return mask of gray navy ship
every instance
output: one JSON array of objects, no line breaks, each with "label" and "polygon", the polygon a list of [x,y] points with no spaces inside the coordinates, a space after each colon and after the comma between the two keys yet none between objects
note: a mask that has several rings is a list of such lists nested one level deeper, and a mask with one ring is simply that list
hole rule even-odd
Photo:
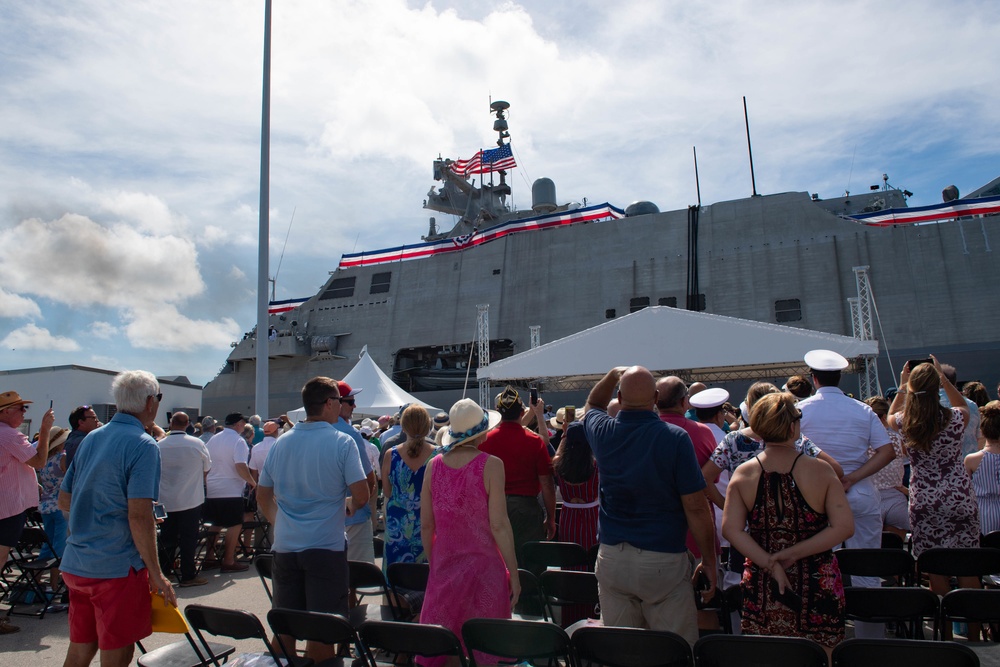
[{"label": "gray navy ship", "polygon": [[[457,221],[443,232],[433,217],[421,242],[376,251],[345,254],[320,291],[309,298],[271,303],[269,335],[246,334],[233,348],[219,374],[203,389],[204,414],[253,411],[258,340],[269,349],[269,405],[274,415],[299,407],[302,383],[319,374],[340,379],[352,369],[365,346],[373,361],[404,389],[430,404],[447,407],[464,394],[476,396],[478,306],[488,304],[490,361],[496,361],[530,348],[533,337],[547,343],[649,306],[667,306],[852,336],[851,297],[858,296],[855,267],[867,267],[880,349],[878,367],[883,387],[896,384],[889,370],[931,352],[959,369],[959,380],[981,380],[992,391],[1000,379],[1000,310],[989,286],[998,266],[991,246],[999,243],[1000,177],[962,198],[954,186],[944,188],[942,204],[910,208],[905,200],[911,193],[884,184],[867,192],[825,200],[803,191],[761,195],[662,213],[652,202],[638,201],[622,209],[609,204],[558,203],[554,182],[543,177],[532,184],[532,209],[518,211],[508,204],[507,171],[514,167],[504,101],[491,103],[498,146],[461,161],[437,158],[433,164],[434,185],[423,207]],[[698,341],[672,341],[664,331],[665,345],[694,344]]]}]

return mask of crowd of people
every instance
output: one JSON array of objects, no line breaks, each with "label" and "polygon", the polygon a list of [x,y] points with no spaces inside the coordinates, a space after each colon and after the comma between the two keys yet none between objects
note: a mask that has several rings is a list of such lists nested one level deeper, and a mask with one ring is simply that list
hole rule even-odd
[{"label": "crowd of people", "polygon": [[[383,570],[395,563],[429,563],[427,591],[400,591],[399,600],[420,622],[444,625],[461,637],[462,622],[473,617],[509,618],[520,597],[519,565],[527,542],[558,539],[594,552],[603,624],[670,630],[692,643],[717,620],[697,611],[721,589],[739,585],[743,601],[735,632],[809,637],[829,650],[845,638],[844,591],[835,553],[841,547],[878,548],[885,529],[909,538],[914,556],[934,547],[976,547],[982,534],[1000,529],[1000,406],[978,382],[958,390],[955,370],[933,358],[905,364],[892,394],[860,402],[838,388],[848,360],[833,352],[817,349],[804,357],[810,374],[788,378],[784,387],[757,381],[737,408],[726,390],[654,375],[642,367],[614,368],[595,384],[581,409],[568,405],[553,413],[534,389],[528,399],[508,385],[488,411],[467,398],[433,416],[419,404],[403,405],[397,414],[352,423],[359,388],[323,376],[310,379],[301,390],[305,419],[295,424],[232,412],[221,421],[174,412],[166,432],[155,425],[161,396],[156,378],[145,371],[123,371],[112,383],[117,413],[103,426],[89,405],[70,413],[69,428],[56,426],[52,409],[44,413],[33,443],[19,429],[31,402],[12,391],[0,394],[0,566],[17,543],[29,510],[37,507],[60,567],[48,576],[51,587],[68,587],[70,639],[66,665],[88,665],[99,651],[103,665],[128,664],[134,643],[149,634],[149,590],[176,604],[175,588],[205,585],[198,567],[229,573],[248,569],[236,552],[273,551],[273,606],[345,614],[352,604],[347,561],[376,562],[373,536],[384,529]],[[336,657],[336,647],[309,641],[305,654],[317,661]],[[195,561],[202,521],[214,529],[203,564]],[[856,637],[884,637],[883,625],[855,622]],[[949,580],[930,575],[931,590],[946,593]],[[853,577],[854,586],[879,586],[879,580]],[[2,617],[0,635],[17,631]],[[376,510],[380,489],[385,512]]]}]

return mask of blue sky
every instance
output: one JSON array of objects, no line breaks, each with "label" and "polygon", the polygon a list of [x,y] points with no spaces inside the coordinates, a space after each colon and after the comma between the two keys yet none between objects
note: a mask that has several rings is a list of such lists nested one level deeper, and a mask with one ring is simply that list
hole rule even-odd
[{"label": "blue sky", "polygon": [[[915,192],[911,205],[936,203],[949,183],[967,194],[1000,174],[1000,140],[995,130],[1000,93],[993,64],[1000,61],[1000,18],[987,1],[890,3],[733,1],[696,3],[667,0],[607,2],[447,2],[275,0],[273,20],[270,273],[274,275],[287,232],[288,242],[277,278],[277,299],[312,295],[344,253],[419,241],[431,213],[421,208],[435,157],[465,158],[493,141],[489,97],[510,101],[510,130],[519,166],[512,174],[515,205],[530,206],[530,182],[545,175],[555,181],[559,200],[621,205],[647,198],[666,211],[696,203],[691,146],[697,146],[703,204],[750,195],[741,96],[748,97],[758,193],[806,191],[828,198],[866,190],[887,172],[891,184]],[[109,369],[143,368],[205,384],[219,370],[233,342],[255,324],[263,0],[28,2],[0,1],[0,370],[74,363]]]}]

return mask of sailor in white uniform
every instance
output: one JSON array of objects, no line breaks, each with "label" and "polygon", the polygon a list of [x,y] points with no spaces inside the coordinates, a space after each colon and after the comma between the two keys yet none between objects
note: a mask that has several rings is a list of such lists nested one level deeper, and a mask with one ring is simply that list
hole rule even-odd
[{"label": "sailor in white uniform", "polygon": [[[869,406],[846,395],[838,387],[842,370],[850,364],[838,353],[827,350],[813,350],[806,354],[804,360],[811,370],[816,394],[799,402],[798,407],[802,411],[801,432],[841,465],[845,473],[842,479],[854,517],[855,533],[844,543],[847,548],[880,548],[882,524],[879,493],[869,476],[891,462],[894,454],[889,436],[879,419]],[[856,637],[884,638],[884,625],[859,622],[855,624]],[[879,587],[879,578],[863,577],[852,577],[852,585],[863,587]],[[869,446],[876,452],[870,460],[866,453]]]}]

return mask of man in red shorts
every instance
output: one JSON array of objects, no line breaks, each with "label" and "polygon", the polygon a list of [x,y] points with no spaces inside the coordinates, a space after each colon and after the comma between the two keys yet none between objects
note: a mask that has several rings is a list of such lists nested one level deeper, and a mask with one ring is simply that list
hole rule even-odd
[{"label": "man in red shorts", "polygon": [[116,376],[111,385],[118,411],[107,425],[88,434],[80,446],[60,488],[59,507],[70,512],[69,535],[61,566],[64,579],[70,591],[70,643],[64,667],[89,666],[99,649],[101,667],[126,666],[131,662],[136,641],[151,635],[150,589],[160,590],[169,603],[176,605],[176,594],[159,567],[152,502],[158,498],[160,459],[156,441],[143,430],[155,420],[161,397],[156,377],[145,371],[124,371]]}]

